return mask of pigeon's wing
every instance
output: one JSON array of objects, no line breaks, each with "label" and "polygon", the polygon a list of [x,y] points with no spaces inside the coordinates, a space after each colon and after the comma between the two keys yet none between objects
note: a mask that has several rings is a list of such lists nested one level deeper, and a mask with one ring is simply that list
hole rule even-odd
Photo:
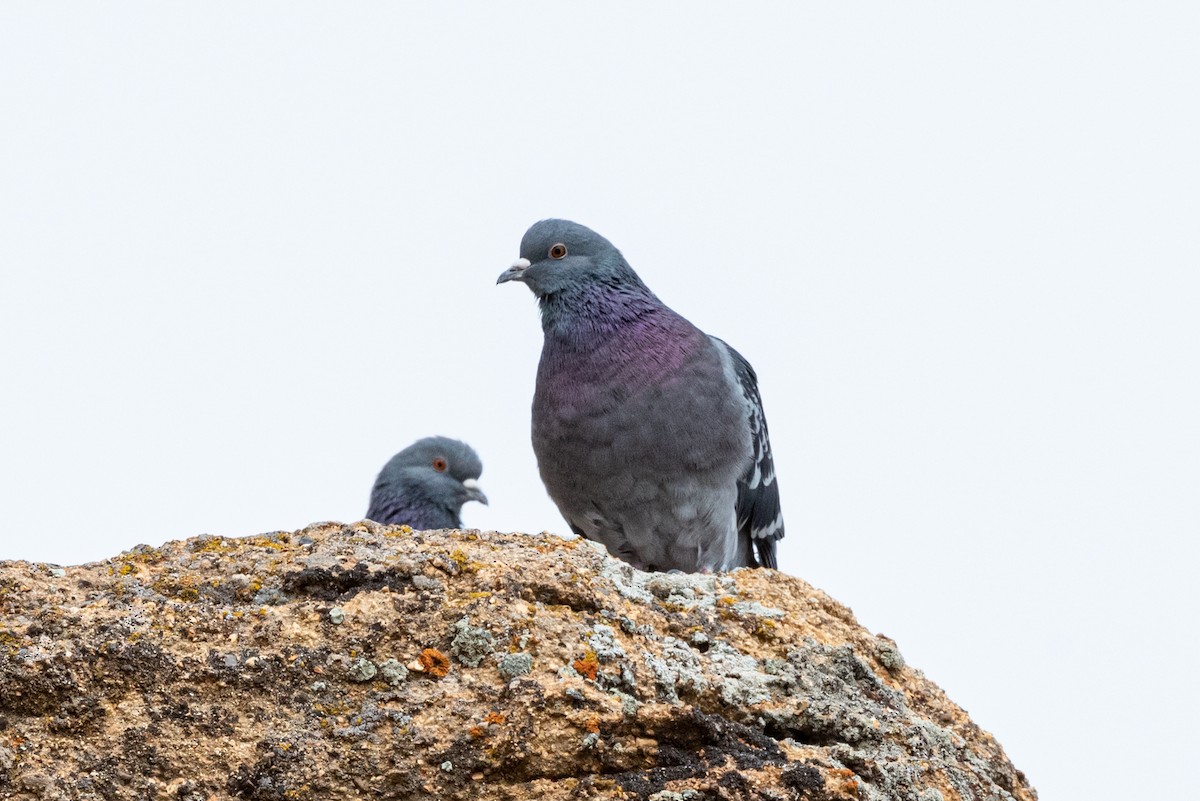
[{"label": "pigeon's wing", "polygon": [[756,562],[763,567],[777,568],[776,543],[785,534],[778,487],[765,418],[754,369],[744,357],[728,344],[714,337],[718,347],[723,347],[731,356],[738,385],[745,403],[752,443],[752,461],[738,482],[737,519],[739,534],[743,541],[750,565]]}]

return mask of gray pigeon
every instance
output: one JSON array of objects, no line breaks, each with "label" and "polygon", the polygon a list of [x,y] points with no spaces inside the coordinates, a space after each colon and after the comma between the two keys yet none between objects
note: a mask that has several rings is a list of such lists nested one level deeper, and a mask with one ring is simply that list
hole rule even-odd
[{"label": "gray pigeon", "polygon": [[519,258],[496,282],[523,281],[539,300],[544,339],[532,409],[532,441],[542,478],[549,494],[576,534],[604,544],[612,554],[645,570],[720,571],[740,566],[776,567],[776,542],[784,533],[779,494],[755,370],[727,343],[704,333],[658,300],[609,241],[581,224],[555,219],[540,221],[524,234]]},{"label": "gray pigeon", "polygon": [[384,524],[405,524],[420,530],[448,528],[461,528],[460,508],[468,501],[475,500],[487,505],[487,499],[476,483],[482,471],[481,460],[474,450],[463,442],[443,437],[430,437],[419,440],[395,455],[382,469],[373,488],[366,518]]}]

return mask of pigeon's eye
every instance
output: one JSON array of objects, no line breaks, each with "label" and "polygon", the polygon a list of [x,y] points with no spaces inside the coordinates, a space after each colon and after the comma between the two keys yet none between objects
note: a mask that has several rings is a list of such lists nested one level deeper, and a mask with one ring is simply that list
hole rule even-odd
[{"label": "pigeon's eye", "polygon": [[433,460],[432,465],[436,472],[445,472],[447,468],[447,462],[443,457],[438,457]]},{"label": "pigeon's eye", "polygon": [[567,254],[567,249],[565,245],[561,243],[556,243],[549,250],[549,256],[556,260],[564,258]]}]

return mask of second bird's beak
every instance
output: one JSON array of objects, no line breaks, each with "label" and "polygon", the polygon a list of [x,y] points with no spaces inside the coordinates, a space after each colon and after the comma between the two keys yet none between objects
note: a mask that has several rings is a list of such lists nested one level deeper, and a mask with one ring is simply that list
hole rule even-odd
[{"label": "second bird's beak", "polygon": [[479,487],[475,479],[468,478],[462,482],[467,491],[468,500],[474,500],[488,506],[488,500],[486,496]]},{"label": "second bird's beak", "polygon": [[512,264],[512,266],[499,275],[496,283],[499,284],[515,280],[523,280],[523,276],[526,270],[530,267],[531,263],[528,259],[520,258]]}]

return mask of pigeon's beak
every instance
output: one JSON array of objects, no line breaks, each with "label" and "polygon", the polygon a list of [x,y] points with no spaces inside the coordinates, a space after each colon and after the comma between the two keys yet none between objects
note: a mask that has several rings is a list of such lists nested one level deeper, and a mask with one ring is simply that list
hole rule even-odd
[{"label": "pigeon's beak", "polygon": [[469,478],[463,481],[463,485],[467,490],[467,496],[468,500],[474,500],[488,506],[488,500],[486,496],[479,487],[475,479]]},{"label": "pigeon's beak", "polygon": [[520,281],[524,280],[524,272],[532,265],[528,259],[520,258],[513,263],[511,267],[504,271],[497,279],[497,285],[514,280]]}]

